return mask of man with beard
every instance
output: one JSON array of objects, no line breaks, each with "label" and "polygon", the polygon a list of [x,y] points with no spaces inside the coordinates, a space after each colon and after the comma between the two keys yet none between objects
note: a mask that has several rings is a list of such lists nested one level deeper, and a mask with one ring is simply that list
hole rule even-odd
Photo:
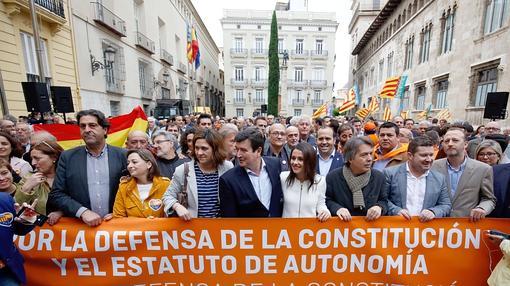
[{"label": "man with beard", "polygon": [[318,162],[317,167],[317,171],[320,175],[325,176],[332,171],[343,166],[343,156],[335,150],[334,141],[334,132],[332,128],[328,127],[321,127],[317,133],[317,147],[318,151],[317,158]]},{"label": "man with beard", "polygon": [[378,143],[375,147],[373,153],[375,161],[373,167],[374,169],[382,171],[384,168],[392,166],[398,165],[407,161],[407,144],[401,144],[399,141],[399,127],[395,123],[391,122],[384,122],[380,127],[378,133]]},{"label": "man with beard", "polygon": [[399,215],[408,220],[413,216],[418,216],[421,222],[429,221],[437,217],[446,217],[449,215],[451,204],[445,177],[439,172],[430,170],[434,159],[434,144],[432,140],[425,136],[414,138],[410,143],[408,149],[408,159],[407,163],[384,169],[385,179],[384,190],[388,195],[388,215]]},{"label": "man with beard", "polygon": [[467,156],[466,151],[467,144],[464,133],[457,129],[446,131],[443,141],[442,147],[445,152],[447,157],[433,162],[433,170],[440,172],[447,178],[449,194],[452,202],[451,217],[469,217],[473,221],[478,221],[491,213],[495,207],[496,201],[493,190],[493,175],[492,168],[486,164],[472,159]]},{"label": "man with beard", "polygon": [[177,140],[174,135],[167,131],[157,131],[154,135],[152,139],[154,148],[156,152],[156,161],[158,165],[161,175],[165,177],[172,178],[176,168],[185,162],[190,161],[187,159],[180,159],[177,153],[176,146],[179,146]]}]

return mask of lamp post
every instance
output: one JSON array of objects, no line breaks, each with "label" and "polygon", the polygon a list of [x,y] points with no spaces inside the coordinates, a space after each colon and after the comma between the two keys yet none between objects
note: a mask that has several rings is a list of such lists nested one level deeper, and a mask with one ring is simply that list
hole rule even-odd
[{"label": "lamp post", "polygon": [[104,51],[104,57],[103,62],[98,61],[92,54],[90,55],[92,76],[94,76],[94,73],[100,69],[112,69],[115,57],[116,51],[112,46],[108,46]]}]

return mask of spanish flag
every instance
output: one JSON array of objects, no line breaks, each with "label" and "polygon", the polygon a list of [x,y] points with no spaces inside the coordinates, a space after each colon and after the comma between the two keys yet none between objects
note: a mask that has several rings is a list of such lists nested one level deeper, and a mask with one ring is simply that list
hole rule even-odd
[{"label": "spanish flag", "polygon": [[385,82],[385,83],[380,93],[380,97],[383,98],[388,98],[392,99],[394,98],[398,88],[399,84],[400,77],[391,77],[393,78],[388,78]]},{"label": "spanish flag", "polygon": [[391,111],[388,105],[386,105],[384,109],[383,120],[386,121],[391,121],[391,117],[392,117]]},{"label": "spanish flag", "polygon": [[[146,131],[148,124],[147,118],[144,112],[140,106],[135,107],[131,113],[118,116],[109,119],[110,125],[108,129],[108,135],[106,140],[108,144],[119,147],[123,147],[129,133],[130,132],[136,130]],[[43,124],[41,125],[34,125],[34,131],[47,131],[56,137],[59,145],[63,147],[65,150],[73,148],[84,144],[83,140],[81,139],[79,125],[55,124]]]}]

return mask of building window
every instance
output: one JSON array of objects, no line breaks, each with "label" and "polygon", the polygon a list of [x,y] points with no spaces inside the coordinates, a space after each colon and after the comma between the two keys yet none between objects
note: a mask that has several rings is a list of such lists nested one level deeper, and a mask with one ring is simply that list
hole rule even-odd
[{"label": "building window", "polygon": [[487,95],[487,93],[497,91],[497,66],[495,67],[491,67],[481,70],[476,71],[475,79],[476,87],[476,91],[474,99],[473,106],[485,106]]},{"label": "building window", "polygon": [[[23,52],[25,64],[25,69],[27,77],[27,81],[39,81],[40,77],[39,68],[36,55],[35,41],[31,34],[23,33],[20,33]],[[48,50],[45,41],[41,39],[40,46],[42,50],[43,55],[43,59],[42,59],[45,78],[45,82],[51,81],[51,74],[49,66],[48,55]]]},{"label": "building window", "polygon": [[375,79],[375,67],[372,66],[370,70],[370,77],[369,82],[370,80],[370,86],[376,85],[375,84],[376,80]]},{"label": "building window", "polygon": [[258,25],[257,28],[258,29],[260,30],[261,29],[261,25]]},{"label": "building window", "polygon": [[300,26],[298,26],[298,30],[301,31],[302,29],[302,27]]},{"label": "building window", "polygon": [[297,39],[296,42],[296,54],[303,54],[304,40],[302,39]]},{"label": "building window", "polygon": [[429,60],[430,45],[431,35],[431,30],[432,26],[433,25],[429,24],[422,30],[421,35],[421,39],[420,60],[420,64]]},{"label": "building window", "polygon": [[406,110],[408,110],[410,107],[410,93],[409,86],[406,86],[404,92],[403,98],[400,100],[404,101],[401,103],[402,109],[401,111]]},{"label": "building window", "polygon": [[322,27],[318,27],[318,31],[322,31]]},{"label": "building window", "polygon": [[410,69],[412,66],[413,51],[414,41],[414,35],[413,35],[406,41],[405,48],[405,56],[404,69]]},{"label": "building window", "polygon": [[139,77],[140,91],[142,98],[152,98],[153,77],[152,68],[151,64],[143,60],[139,60]]},{"label": "building window", "polygon": [[393,52],[392,52],[388,54],[387,59],[387,77],[391,77],[393,74]]},{"label": "building window", "polygon": [[239,117],[243,117],[244,115],[244,109],[242,108],[237,108],[236,111],[236,116]]},{"label": "building window", "polygon": [[161,88],[161,98],[164,99],[169,99],[171,98],[170,93],[170,89],[162,87]]},{"label": "building window", "polygon": [[300,109],[294,109],[294,116],[301,116],[302,112],[302,110]]},{"label": "building window", "polygon": [[434,108],[439,109],[443,109],[447,107],[447,100],[448,82],[448,78],[443,79],[439,80],[436,83],[436,93],[434,105]]},{"label": "building window", "polygon": [[284,51],[284,43],[282,38],[279,38],[278,41],[278,51],[281,55]]},{"label": "building window", "polygon": [[321,90],[314,90],[314,95],[313,100],[317,102],[321,100],[322,99],[321,96],[322,92],[321,94]]},{"label": "building window", "polygon": [[234,40],[234,46],[235,52],[239,52],[238,53],[243,51],[243,38],[239,37],[236,37]]},{"label": "building window", "polygon": [[424,84],[422,85],[416,86],[415,93],[416,93],[415,98],[415,109],[418,110],[424,110],[425,108],[425,107],[426,88]]},{"label": "building window", "polygon": [[378,78],[378,82],[382,82],[383,78],[384,62],[384,57],[383,59],[379,61],[379,65]]},{"label": "building window", "polygon": [[485,19],[484,29],[484,33],[487,34],[491,33],[504,26],[503,25],[507,22],[509,11],[510,0],[491,0],[487,1]]},{"label": "building window", "polygon": [[241,29],[241,25],[237,25],[237,29]]},{"label": "building window", "polygon": [[259,82],[263,80],[263,68],[261,67],[255,67],[254,73],[254,78],[256,82]]},{"label": "building window", "polygon": [[239,66],[236,66],[235,69],[235,81],[243,81],[244,79],[244,68]]},{"label": "building window", "polygon": [[449,51],[451,51],[453,42],[454,23],[455,17],[455,10],[452,11],[448,10],[447,14],[443,16],[442,25],[443,25],[442,34],[441,53],[443,54]]},{"label": "building window", "polygon": [[295,82],[302,82],[303,80],[303,68],[295,68],[295,76],[294,78]]},{"label": "building window", "polygon": [[317,81],[321,81],[324,80],[324,69],[322,68],[315,68],[313,71],[313,80]]},{"label": "building window", "polygon": [[303,90],[296,90],[295,95],[295,99],[297,102],[301,102],[299,101],[304,100],[303,95]]},{"label": "building window", "polygon": [[323,50],[323,40],[316,40],[315,47],[315,51],[317,55],[321,55]]},{"label": "building window", "polygon": [[111,116],[118,116],[120,113],[120,102],[118,101],[110,101],[110,106]]},{"label": "building window", "polygon": [[244,90],[242,89],[236,89],[235,92],[235,102],[244,102]]},{"label": "building window", "polygon": [[256,89],[255,92],[255,101],[259,103],[263,103],[265,102],[264,95],[264,90],[262,89]]},{"label": "building window", "polygon": [[263,52],[264,47],[263,38],[255,38],[255,52],[258,54],[264,53]]}]

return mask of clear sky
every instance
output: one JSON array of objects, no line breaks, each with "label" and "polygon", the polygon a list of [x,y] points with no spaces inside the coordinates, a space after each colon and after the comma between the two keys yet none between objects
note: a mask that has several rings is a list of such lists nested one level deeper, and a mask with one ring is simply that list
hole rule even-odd
[{"label": "clear sky", "polygon": [[[351,12],[349,9],[351,4],[351,0],[309,0],[309,11],[320,12],[335,12],[339,24],[336,36],[336,59],[334,76],[335,84],[335,89],[341,88],[347,83],[349,68],[349,57],[351,49],[350,38],[348,34],[348,26],[351,16]],[[191,0],[219,48],[223,46],[223,38],[220,20],[223,16],[223,9],[244,9],[273,10],[277,0]]]}]

